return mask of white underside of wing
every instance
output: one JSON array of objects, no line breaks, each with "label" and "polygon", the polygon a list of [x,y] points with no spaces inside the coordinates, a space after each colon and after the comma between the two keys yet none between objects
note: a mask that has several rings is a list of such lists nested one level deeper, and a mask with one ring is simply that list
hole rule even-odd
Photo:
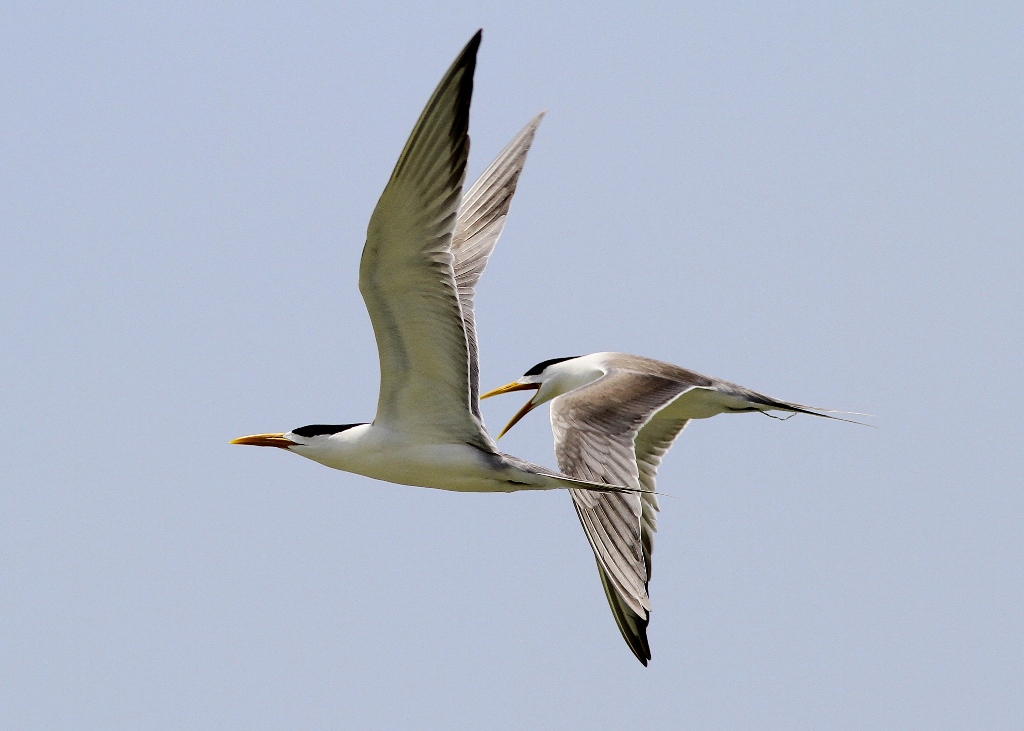
[{"label": "white underside of wing", "polygon": [[451,246],[469,149],[468,126],[473,73],[479,38],[478,33],[444,76],[418,120],[371,217],[360,265],[360,287],[373,325],[380,358],[381,384],[375,423],[424,443],[468,443],[490,452],[495,448],[470,406],[468,349],[454,274]]},{"label": "white underside of wing", "polygon": [[377,266],[387,270],[386,283],[363,289],[368,308],[376,314],[374,323],[381,364],[381,392],[375,422],[394,430],[438,442],[464,442],[479,439],[482,427],[469,408],[467,348],[451,266],[451,254],[446,250],[451,235],[439,238],[428,256],[414,261],[383,257]]},{"label": "white underside of wing", "polygon": [[663,409],[660,415],[667,418],[690,419],[702,419],[737,410],[747,410],[751,408],[751,402],[739,395],[714,387],[693,386],[681,394]]}]

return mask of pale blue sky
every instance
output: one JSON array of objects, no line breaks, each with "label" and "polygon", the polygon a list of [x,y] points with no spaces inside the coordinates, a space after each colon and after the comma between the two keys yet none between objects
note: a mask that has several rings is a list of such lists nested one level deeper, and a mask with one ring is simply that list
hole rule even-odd
[{"label": "pale blue sky", "polygon": [[[0,727],[16,729],[913,729],[1013,728],[1024,725],[1024,492],[1021,488],[1022,242],[1022,20],[1019,3],[654,3],[593,7],[543,2],[411,5],[357,10],[329,3],[11,4],[0,9],[0,409],[6,425],[0,498]],[[613,349],[657,357],[790,400],[875,414],[878,430],[808,418],[721,417],[692,425],[667,458],[653,577],[650,668],[639,666],[619,637],[567,494],[465,495],[372,482],[276,451],[228,446],[231,437],[312,423],[370,421],[375,407],[378,357],[355,277],[367,219],[422,104],[466,40],[484,26],[473,109],[471,174],[477,174],[531,116],[547,108],[508,225],[477,296],[484,388],[501,385],[544,358]],[[535,413],[501,443],[514,454],[553,466],[547,415]],[[485,402],[488,424],[498,428],[524,401],[516,395]]]}]

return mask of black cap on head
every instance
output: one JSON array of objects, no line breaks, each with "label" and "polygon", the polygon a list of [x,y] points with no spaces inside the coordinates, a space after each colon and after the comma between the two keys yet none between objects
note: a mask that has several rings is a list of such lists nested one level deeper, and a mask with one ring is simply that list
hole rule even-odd
[{"label": "black cap on head", "polygon": [[545,370],[549,366],[561,362],[577,358],[581,356],[571,356],[567,357],[556,358],[543,361],[535,365],[524,373],[524,377],[538,375]]},{"label": "black cap on head", "polygon": [[360,423],[354,424],[332,425],[309,425],[297,428],[291,431],[298,436],[310,437],[335,434],[360,425]]}]

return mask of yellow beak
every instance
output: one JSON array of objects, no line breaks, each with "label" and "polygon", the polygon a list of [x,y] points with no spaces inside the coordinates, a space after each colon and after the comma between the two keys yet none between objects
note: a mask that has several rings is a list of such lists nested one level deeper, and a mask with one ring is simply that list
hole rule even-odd
[{"label": "yellow beak", "polygon": [[298,444],[284,437],[284,433],[268,433],[241,437],[231,441],[230,444],[235,444],[257,446],[276,447],[285,449]]},{"label": "yellow beak", "polygon": [[534,389],[539,389],[540,385],[538,384],[526,384],[516,381],[495,389],[484,394],[479,398],[482,400],[494,396],[516,391]]},{"label": "yellow beak", "polygon": [[[480,397],[481,400],[489,397],[521,390],[538,390],[541,384],[526,384],[516,381],[488,392]],[[507,432],[527,414],[536,407],[531,398],[518,413],[517,412],[497,437],[499,439],[503,437]]]}]

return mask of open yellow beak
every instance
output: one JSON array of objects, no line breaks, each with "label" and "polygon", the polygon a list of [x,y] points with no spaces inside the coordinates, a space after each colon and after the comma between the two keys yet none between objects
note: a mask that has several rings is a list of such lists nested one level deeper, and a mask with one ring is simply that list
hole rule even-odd
[{"label": "open yellow beak", "polygon": [[[541,384],[526,384],[516,381],[488,392],[480,397],[482,400],[494,396],[506,393],[523,390],[538,390]],[[504,436],[507,432],[527,414],[536,407],[531,398],[518,413],[517,412],[497,437],[499,439]]]},{"label": "open yellow beak", "polygon": [[482,400],[494,396],[521,390],[539,389],[540,385],[538,384],[526,384],[516,381],[495,389],[484,394],[479,398]]},{"label": "open yellow beak", "polygon": [[268,433],[241,437],[231,441],[230,444],[250,445],[255,446],[276,447],[286,449],[291,446],[295,446],[296,443],[284,437],[284,433]]}]

